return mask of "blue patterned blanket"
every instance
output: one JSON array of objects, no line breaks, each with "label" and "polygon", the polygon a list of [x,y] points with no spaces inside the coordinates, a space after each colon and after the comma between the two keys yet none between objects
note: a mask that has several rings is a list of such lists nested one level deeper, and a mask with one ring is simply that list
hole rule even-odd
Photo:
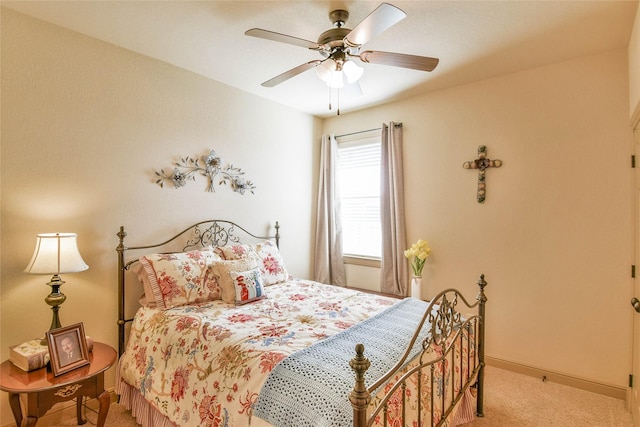
[{"label": "blue patterned blanket", "polygon": [[[295,353],[280,362],[271,372],[261,390],[254,409],[254,415],[267,421],[277,427],[320,427],[327,426],[344,427],[353,425],[353,410],[348,398],[355,381],[349,362],[355,355],[355,344],[362,343],[365,347],[365,355],[372,363],[365,376],[367,384],[371,384],[393,367],[406,348],[429,303],[412,298],[406,298],[388,309],[342,332]],[[422,336],[415,344],[409,362],[421,349]],[[423,329],[423,335],[427,334],[428,324]]]}]

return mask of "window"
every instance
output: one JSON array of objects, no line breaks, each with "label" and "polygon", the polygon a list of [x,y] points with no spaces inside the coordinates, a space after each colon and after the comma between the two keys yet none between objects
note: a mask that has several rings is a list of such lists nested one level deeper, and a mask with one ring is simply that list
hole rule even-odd
[{"label": "window", "polygon": [[347,142],[338,141],[338,157],[337,176],[341,209],[341,218],[343,233],[343,254],[348,257],[381,258],[380,186],[380,167],[381,145],[379,137],[361,139]]}]

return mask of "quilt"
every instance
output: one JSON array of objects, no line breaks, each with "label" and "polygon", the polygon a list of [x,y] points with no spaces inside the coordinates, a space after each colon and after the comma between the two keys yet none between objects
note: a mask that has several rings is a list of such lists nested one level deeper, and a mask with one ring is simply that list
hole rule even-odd
[{"label": "quilt", "polygon": [[299,279],[294,279],[266,287],[267,297],[242,306],[216,301],[164,309],[144,307],[139,309],[132,324],[127,349],[119,361],[118,380],[136,388],[152,406],[178,426],[216,426],[243,427],[250,425],[254,406],[266,377],[278,363],[290,355],[338,333],[398,303],[398,299],[376,295]]},{"label": "quilt", "polygon": [[[354,347],[356,343],[364,344],[366,356],[372,364],[365,374],[366,383],[371,384],[388,372],[402,356],[428,305],[425,301],[412,298],[407,298],[390,308],[350,328],[296,353],[279,363],[271,373],[262,389],[256,405],[256,415],[280,427],[353,426],[353,409],[347,398],[353,388],[354,374],[348,363],[354,356]],[[414,344],[409,360],[413,360],[421,349],[421,342],[428,336],[428,328],[424,327],[418,341]]]}]

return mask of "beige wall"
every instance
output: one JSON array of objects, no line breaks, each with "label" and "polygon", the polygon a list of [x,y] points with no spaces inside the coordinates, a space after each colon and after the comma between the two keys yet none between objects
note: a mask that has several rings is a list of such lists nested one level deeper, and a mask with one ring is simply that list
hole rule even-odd
[{"label": "beige wall", "polygon": [[[76,231],[81,252],[90,269],[83,273],[63,275],[66,300],[59,314],[64,325],[82,321],[89,336],[115,346],[117,341],[116,233],[121,224],[127,228],[131,245],[179,230],[192,222],[213,217],[233,219],[259,233],[267,232],[268,225],[279,219],[282,227],[282,252],[293,275],[310,277],[312,221],[315,190],[313,186],[314,142],[319,140],[320,120],[165,64],[2,8],[1,225],[1,360],[8,358],[8,346],[42,335],[51,322],[51,312],[42,300],[51,289],[45,285],[50,277],[22,273],[32,254],[37,232]],[[220,186],[215,193],[206,193],[203,177],[179,190],[157,187],[152,171],[168,167],[181,156],[203,155],[212,147],[223,157],[244,170],[257,187],[254,195],[240,195]],[[5,394],[0,401],[2,416],[0,426],[12,421]],[[114,369],[110,371],[107,386],[111,386]]]},{"label": "beige wall", "polygon": [[635,115],[635,122],[640,118],[640,7],[637,8],[634,28],[631,37],[628,50],[629,60],[629,81],[630,103],[630,109],[632,116]]},{"label": "beige wall", "polygon": [[[376,127],[388,121],[404,122],[405,198],[408,242],[427,238],[433,250],[423,273],[430,296],[447,287],[460,287],[475,296],[477,275],[485,272],[488,283],[488,340],[486,349],[488,356],[625,388],[629,372],[630,344],[630,266],[632,262],[631,144],[632,137],[629,125],[627,51],[622,49],[431,93],[326,120],[324,131],[339,134]],[[477,146],[487,145],[489,158],[503,159],[503,167],[487,171],[488,190],[486,204],[476,203],[476,172],[462,169],[463,162],[477,157]]]}]

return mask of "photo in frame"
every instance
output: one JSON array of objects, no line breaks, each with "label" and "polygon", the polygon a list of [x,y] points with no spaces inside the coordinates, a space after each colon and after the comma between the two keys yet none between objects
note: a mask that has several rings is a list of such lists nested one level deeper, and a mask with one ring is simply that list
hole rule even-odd
[{"label": "photo in frame", "polygon": [[87,343],[83,323],[76,324],[51,330],[47,332],[47,338],[51,367],[54,376],[60,375],[90,363]]}]

